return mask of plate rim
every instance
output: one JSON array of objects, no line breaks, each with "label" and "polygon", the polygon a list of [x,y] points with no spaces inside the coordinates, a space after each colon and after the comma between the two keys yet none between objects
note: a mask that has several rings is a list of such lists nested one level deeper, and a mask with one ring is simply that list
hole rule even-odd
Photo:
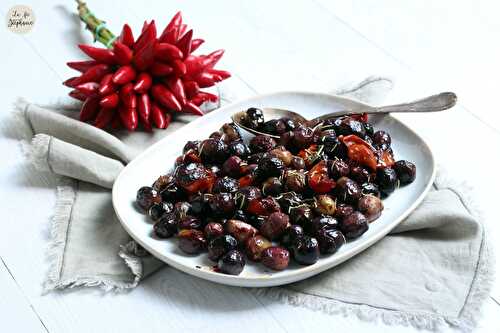
[{"label": "plate rim", "polygon": [[[431,147],[425,139],[399,119],[387,113],[386,117],[390,117],[418,138],[425,146],[429,152],[430,164],[432,168],[429,180],[424,189],[414,202],[406,208],[399,217],[382,228],[375,237],[354,247],[348,252],[337,257],[337,261],[318,266],[314,265],[306,266],[275,279],[267,275],[247,277],[222,274],[209,270],[192,268],[172,260],[163,254],[150,247],[139,237],[132,232],[117,208],[117,188],[116,184],[120,184],[124,174],[137,163],[164,141],[177,131],[171,133],[149,147],[138,155],[123,168],[115,180],[112,190],[112,205],[118,220],[129,236],[142,246],[156,258],[177,269],[190,275],[217,283],[234,286],[247,287],[269,287],[281,285],[303,280],[332,268],[357,255],[385,237],[411,213],[419,206],[433,185],[436,175],[436,161]],[[195,126],[204,119],[235,105],[258,99],[279,95],[293,94],[319,96],[326,98],[333,98],[368,106],[369,105],[352,98],[331,94],[308,91],[278,91],[264,94],[260,94],[233,102],[209,113],[191,122],[177,130],[183,130],[187,126]]]}]

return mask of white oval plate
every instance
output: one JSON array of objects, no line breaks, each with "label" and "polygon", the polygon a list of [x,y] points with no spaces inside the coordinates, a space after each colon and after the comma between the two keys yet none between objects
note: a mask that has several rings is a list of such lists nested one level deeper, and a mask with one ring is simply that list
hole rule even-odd
[{"label": "white oval plate", "polygon": [[182,253],[178,250],[175,238],[164,240],[153,237],[153,223],[134,207],[136,192],[141,186],[150,185],[158,176],[167,172],[173,167],[175,158],[179,156],[186,141],[206,138],[214,131],[218,130],[224,122],[230,122],[230,117],[233,113],[252,106],[261,107],[273,107],[297,111],[308,119],[340,109],[354,109],[363,105],[355,101],[331,95],[305,92],[279,92],[271,94],[258,96],[226,106],[192,122],[153,145],[127,165],[115,181],[112,193],[113,206],[124,228],[135,240],[156,257],[179,270],[204,279],[223,284],[246,287],[266,287],[280,285],[302,280],[331,268],[358,254],[385,236],[418,206],[430,188],[435,176],[435,165],[432,153],[428,145],[413,131],[397,120],[389,116],[380,116],[370,119],[376,129],[384,129],[390,133],[396,158],[413,161],[417,167],[417,178],[412,184],[400,188],[392,195],[383,201],[385,208],[380,218],[371,224],[367,232],[357,239],[349,242],[333,255],[322,256],[316,264],[309,266],[290,265],[286,270],[278,272],[267,269],[262,265],[248,261],[243,272],[238,276],[226,275],[212,271],[214,263],[208,260],[207,255],[191,256]]}]

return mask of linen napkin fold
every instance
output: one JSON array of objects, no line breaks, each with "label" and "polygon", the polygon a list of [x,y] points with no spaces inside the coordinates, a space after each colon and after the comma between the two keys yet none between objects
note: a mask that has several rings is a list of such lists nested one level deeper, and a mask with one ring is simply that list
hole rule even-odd
[{"label": "linen napkin fold", "polygon": [[[432,190],[418,208],[388,236],[352,259],[328,271],[306,280],[281,287],[254,289],[255,293],[293,304],[331,313],[354,314],[362,319],[371,320],[381,319],[387,323],[410,325],[421,328],[434,329],[445,323],[467,330],[472,329],[477,321],[481,303],[488,295],[493,273],[493,263],[481,219],[466,196],[467,189],[452,184],[439,175]],[[173,128],[166,131],[157,131],[153,134],[138,132],[132,134],[121,132],[110,134],[61,114],[58,110],[52,110],[20,101],[17,106],[35,134],[31,143],[25,145],[26,155],[37,168],[51,171],[61,176],[52,226],[52,241],[50,248],[51,265],[45,285],[46,291],[81,286],[100,286],[107,290],[121,290],[135,287],[142,278],[164,266],[129,238],[116,218],[111,203],[111,191],[113,181],[123,167],[141,151],[182,125],[174,122]],[[392,86],[391,81],[381,78],[370,78],[353,87],[336,91],[369,103],[379,101]]]}]

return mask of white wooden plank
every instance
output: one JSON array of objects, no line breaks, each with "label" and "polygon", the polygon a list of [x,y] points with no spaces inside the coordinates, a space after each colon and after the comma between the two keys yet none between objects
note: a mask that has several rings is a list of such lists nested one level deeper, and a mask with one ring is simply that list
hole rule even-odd
[{"label": "white wooden plank", "polygon": [[0,256],[0,310],[1,326],[3,331],[10,332],[18,331],[19,332],[47,332],[43,324],[38,317],[35,311],[30,304],[10,273],[2,258]]}]

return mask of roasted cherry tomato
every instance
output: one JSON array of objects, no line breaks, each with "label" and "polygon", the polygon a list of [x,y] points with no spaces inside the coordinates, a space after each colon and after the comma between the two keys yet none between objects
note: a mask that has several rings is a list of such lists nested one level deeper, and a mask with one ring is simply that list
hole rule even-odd
[{"label": "roasted cherry tomato", "polygon": [[329,192],[336,186],[336,182],[333,179],[329,178],[327,164],[325,160],[323,160],[318,163],[309,171],[308,176],[308,183],[311,189],[316,193],[320,194],[324,194]]},{"label": "roasted cherry tomato", "polygon": [[348,148],[348,155],[349,159],[357,162],[362,165],[366,166],[373,170],[376,170],[378,163],[377,158],[375,154],[372,146],[362,139],[355,135],[348,135],[346,136],[340,136],[339,138]]}]

